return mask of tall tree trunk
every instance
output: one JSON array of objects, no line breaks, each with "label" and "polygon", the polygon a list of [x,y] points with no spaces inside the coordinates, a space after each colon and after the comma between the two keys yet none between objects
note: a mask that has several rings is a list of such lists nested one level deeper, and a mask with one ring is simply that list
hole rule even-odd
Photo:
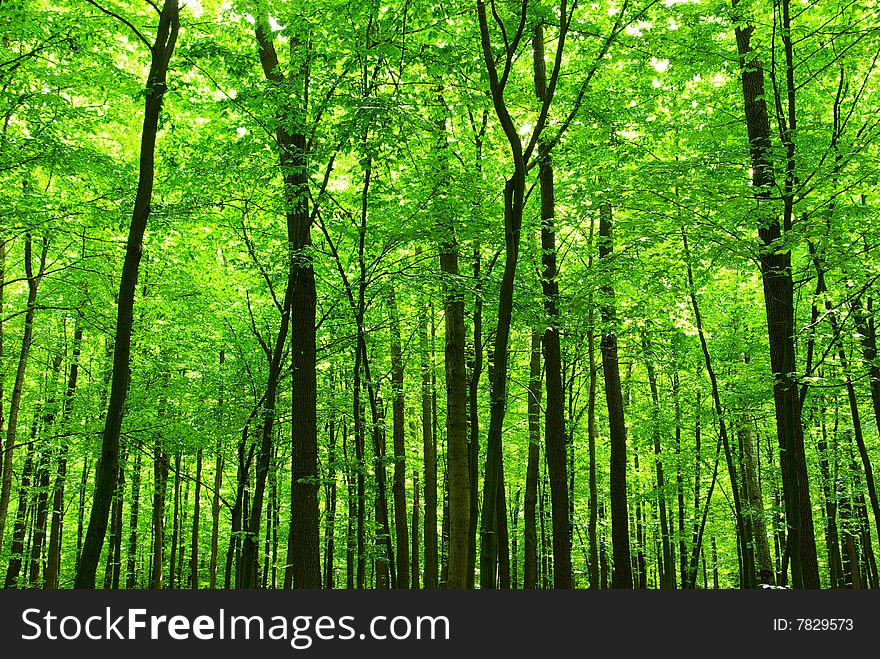
[{"label": "tall tree trunk", "polygon": [[[447,461],[449,520],[448,588],[465,589],[468,585],[469,534],[471,507],[468,438],[468,382],[465,358],[464,291],[459,281],[459,246],[456,234],[457,230],[452,208],[440,203],[438,207],[438,220],[447,239],[440,245],[440,268],[443,274],[445,341],[445,360],[447,415]],[[440,185],[444,187],[448,184],[446,118],[441,115],[437,133]]]},{"label": "tall tree trunk", "polygon": [[421,412],[424,470],[424,589],[434,589],[438,588],[438,548],[437,525],[437,462],[435,438],[433,431],[432,398],[432,369],[429,351],[429,337],[427,309],[423,309],[420,318],[420,344],[422,381],[421,392],[422,414]]},{"label": "tall tree trunk", "polygon": [[643,347],[645,352],[646,366],[654,414],[652,433],[655,461],[655,470],[657,482],[657,493],[661,532],[663,567],[661,574],[661,588],[670,589],[675,589],[675,571],[671,538],[671,530],[668,526],[666,492],[660,438],[660,416],[661,412],[656,373],[654,368],[652,348],[649,335],[645,332],[643,336]]},{"label": "tall tree trunk", "polygon": [[[632,589],[633,585],[629,539],[629,525],[627,499],[626,466],[626,430],[619,368],[617,338],[615,333],[616,317],[614,306],[614,289],[610,280],[602,286],[604,301],[601,310],[603,333],[601,344],[602,362],[611,441],[610,486],[613,566],[612,579],[612,588]],[[599,257],[604,265],[612,259],[613,246],[612,231],[613,222],[611,205],[605,205],[601,210],[598,241]]]},{"label": "tall tree trunk", "polygon": [[[64,492],[67,469],[68,443],[63,437],[59,448],[58,469],[53,489],[52,515],[45,579],[45,589],[55,589],[59,587],[64,511],[65,507]],[[71,358],[66,392],[62,408],[62,436],[70,430],[74,396],[76,392],[83,333],[78,316],[75,322]],[[136,498],[132,505],[136,507]]]},{"label": "tall tree trunk", "polygon": [[178,584],[177,560],[178,546],[180,542],[181,530],[181,494],[180,490],[181,482],[181,453],[179,450],[175,452],[173,499],[171,550],[169,556],[168,588],[176,589]]},{"label": "tall tree trunk", "polygon": [[[542,342],[546,383],[545,424],[545,441],[551,497],[554,568],[554,589],[573,588],[571,557],[571,521],[569,517],[569,495],[566,453],[565,404],[561,370],[560,320],[557,302],[559,294],[556,245],[554,180],[552,162],[546,145],[542,142],[539,146],[539,177],[541,197],[541,260],[543,269],[541,279],[547,328],[544,332]],[[542,23],[537,23],[533,36],[534,85],[538,102],[543,103],[547,97],[546,71],[544,57],[544,36]]]},{"label": "tall tree trunk", "polygon": [[524,550],[523,589],[533,589],[538,587],[538,566],[536,508],[537,503],[540,456],[540,423],[542,388],[540,335],[538,331],[533,331],[531,335],[529,392],[527,402],[529,437],[524,502]]},{"label": "tall tree trunk", "polygon": [[752,530],[755,546],[755,556],[757,565],[759,584],[775,585],[775,578],[767,535],[763,496],[759,476],[760,467],[758,452],[752,433],[752,418],[748,412],[744,412],[740,420],[738,431],[739,442],[744,456],[744,468],[747,505],[747,513]]},{"label": "tall tree trunk", "polygon": [[202,448],[197,450],[196,463],[196,469],[192,528],[191,539],[190,572],[190,588],[196,590],[199,588],[199,533],[201,485],[202,473]]},{"label": "tall tree trunk", "polygon": [[[504,213],[505,263],[500,286],[490,388],[490,419],[487,437],[481,519],[481,542],[480,571],[482,588],[495,588],[497,573],[497,514],[502,465],[502,443],[503,425],[506,413],[510,330],[512,320],[514,285],[519,254],[521,230],[525,200],[526,162],[520,137],[510,115],[503,96],[506,74],[499,78],[491,45],[485,2],[478,0],[477,9],[484,63],[490,78],[490,90],[496,114],[503,127],[511,152],[513,172],[504,185]],[[507,51],[506,56],[507,67],[512,61],[514,53]]]},{"label": "tall tree trunk", "polygon": [[391,333],[392,391],[393,395],[392,408],[394,467],[392,490],[397,550],[397,585],[401,590],[409,587],[409,553],[407,549],[409,545],[406,494],[405,486],[406,478],[406,453],[405,426],[404,365],[399,318],[394,290],[392,286],[388,301],[391,318]]},{"label": "tall tree trunk", "polygon": [[[20,482],[18,505],[13,526],[13,532],[10,547],[10,556],[6,574],[4,588],[9,589],[17,587],[25,552],[26,518],[31,496],[31,480],[33,472],[34,451],[34,442],[29,442]],[[36,416],[33,426],[35,436],[37,427]]]},{"label": "tall tree trunk", "polygon": [[126,589],[133,589],[137,587],[137,573],[138,541],[139,535],[138,531],[141,475],[142,460],[141,451],[136,452],[132,476],[128,547],[127,553],[126,584]]},{"label": "tall tree trunk", "polygon": [[6,430],[6,440],[3,452],[2,486],[0,486],[0,550],[2,550],[8,509],[12,490],[13,460],[18,421],[27,365],[33,337],[33,329],[38,289],[45,270],[48,243],[48,239],[43,239],[38,271],[34,273],[31,235],[29,233],[26,237],[24,259],[28,290],[23,334],[11,400],[9,406],[9,414]]},{"label": "tall tree trunk", "polygon": [[[218,438],[215,451],[216,451],[212,500],[212,509],[211,552],[209,568],[209,589],[215,589],[217,585],[217,577],[219,550],[220,491],[222,486],[224,460],[222,450],[223,441]],[[225,353],[222,349],[219,354],[220,382],[220,393],[217,404],[218,428],[224,428],[224,410],[223,365],[225,361]]]},{"label": "tall tree trunk", "polygon": [[324,574],[323,585],[324,589],[333,589],[335,585],[334,557],[335,553],[335,530],[337,499],[336,450],[337,440],[335,424],[335,420],[332,416],[328,424],[329,443],[328,450],[328,467],[325,506],[326,513],[325,528]]},{"label": "tall tree trunk", "polygon": [[420,589],[420,578],[419,555],[420,547],[419,528],[420,524],[419,505],[419,485],[418,471],[413,471],[413,498],[412,517],[411,540],[411,589]]},{"label": "tall tree trunk", "polygon": [[166,79],[170,60],[176,43],[179,27],[179,4],[177,0],[165,0],[159,18],[155,40],[151,47],[151,61],[145,89],[145,105],[139,164],[139,179],[120,282],[118,299],[111,388],[102,441],[101,456],[98,464],[92,507],[82,553],[77,567],[75,588],[94,588],[96,571],[104,541],[118,470],[120,436],[126,396],[130,377],[130,355],[134,301],[144,235],[150,213],[154,176],[154,161],[157,132],[162,103],[167,86]]},{"label": "tall tree trunk", "polygon": [[[317,302],[315,280],[310,250],[312,217],[308,201],[308,143],[303,126],[297,125],[292,132],[288,130],[291,120],[307,113],[310,72],[310,52],[296,35],[291,40],[292,51],[305,50],[301,67],[291,77],[293,85],[303,100],[300,108],[283,107],[280,111],[275,137],[279,152],[279,163],[284,183],[289,261],[288,288],[282,315],[288,315],[282,326],[290,325],[292,435],[291,519],[288,546],[288,568],[285,575],[285,586],[297,588],[321,588],[318,488],[316,337],[315,319]],[[271,433],[264,433],[264,442],[258,463],[249,531],[245,536],[246,587],[254,587],[256,579],[256,546],[266,478],[268,471],[268,454],[272,454]],[[287,81],[280,68],[267,13],[255,22],[260,61],[266,80],[276,85]],[[273,356],[279,364],[284,342],[286,329],[280,331]],[[274,417],[275,395],[266,397],[270,405],[267,419]]]},{"label": "tall tree trunk", "polygon": [[[742,88],[751,162],[751,182],[758,203],[758,235],[762,245],[760,259],[768,332],[770,358],[774,381],[774,402],[783,476],[789,557],[791,562],[792,584],[795,588],[816,588],[820,587],[801,419],[801,408],[795,376],[794,307],[791,251],[776,248],[784,234],[791,230],[794,177],[794,80],[788,80],[789,124],[782,130],[786,149],[786,174],[784,186],[784,213],[782,224],[772,206],[776,185],[773,167],[769,117],[765,97],[763,65],[751,42],[754,27],[739,16],[738,0],[732,0],[736,39],[740,62]],[[792,72],[790,31],[784,27],[788,64],[787,79]],[[788,0],[782,0],[786,24],[788,20]]]},{"label": "tall tree trunk", "polygon": [[168,473],[168,467],[167,456],[161,448],[161,439],[157,439],[155,447],[154,462],[154,488],[152,518],[153,538],[152,573],[150,581],[152,589],[163,589],[164,548],[165,528],[164,518],[165,502]]},{"label": "tall tree trunk", "polygon": [[[482,320],[483,297],[481,275],[481,259],[479,243],[476,243],[473,253],[473,266],[475,293],[473,319],[473,361],[468,365],[471,374],[468,383],[468,403],[469,425],[468,448],[469,489],[470,511],[469,515],[468,538],[467,588],[474,589],[477,555],[477,534],[479,519],[479,412],[478,408],[479,396],[479,384],[483,369]],[[477,133],[477,165],[479,170],[481,161],[481,134]]]}]

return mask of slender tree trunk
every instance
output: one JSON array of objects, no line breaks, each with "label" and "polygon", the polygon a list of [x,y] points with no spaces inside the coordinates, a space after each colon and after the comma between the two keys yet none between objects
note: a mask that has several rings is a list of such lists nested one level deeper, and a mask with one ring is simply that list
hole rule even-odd
[{"label": "slender tree trunk", "polygon": [[167,457],[161,446],[161,439],[157,439],[155,448],[154,461],[154,488],[152,517],[153,543],[151,589],[163,589],[164,542],[165,532],[164,517],[165,501],[168,473],[168,466]]},{"label": "slender tree trunk", "polygon": [[[67,469],[68,442],[63,438],[59,448],[58,469],[53,489],[52,514],[45,579],[45,589],[55,589],[59,587],[64,510],[65,508],[64,491]],[[66,434],[70,429],[73,406],[73,401],[77,386],[83,332],[77,316],[75,323],[71,359],[66,392],[62,408],[62,434]],[[133,498],[133,507],[137,500]],[[0,283],[2,283],[2,275],[0,275]]]},{"label": "slender tree trunk", "polygon": [[[217,577],[219,550],[220,491],[222,487],[224,460],[222,450],[223,441],[218,438],[215,451],[216,451],[212,500],[212,509],[211,552],[209,568],[209,589],[215,589],[217,585]],[[223,365],[225,361],[225,353],[222,349],[219,354],[220,382],[220,394],[217,405],[218,423],[218,428],[224,428],[224,422],[223,369]]]},{"label": "slender tree trunk", "polygon": [[[273,353],[276,378],[280,375],[280,362],[288,325],[290,331],[292,436],[291,514],[285,587],[321,588],[319,505],[318,500],[317,411],[316,338],[315,318],[317,301],[314,274],[310,251],[312,216],[308,201],[308,142],[302,126],[288,130],[291,120],[308,110],[309,65],[310,55],[307,51],[300,69],[291,77],[295,88],[301,93],[301,108],[281,108],[275,137],[279,152],[279,163],[284,183],[289,261],[289,272],[282,324]],[[275,391],[267,397],[268,406],[262,445],[259,457],[248,533],[244,537],[245,587],[252,588],[256,585],[256,547],[270,454],[273,450],[271,436],[275,404]],[[280,68],[267,15],[261,15],[255,23],[260,62],[267,82],[281,85],[286,79]],[[290,47],[309,49],[294,35]]]},{"label": "slender tree trunk", "polygon": [[[34,453],[34,442],[29,443],[20,481],[18,505],[14,521],[12,537],[10,545],[10,557],[7,569],[4,587],[8,589],[17,587],[25,552],[26,518],[31,496],[31,480],[33,471]],[[37,423],[35,419],[34,430],[35,435]]]},{"label": "slender tree trunk", "polygon": [[397,588],[406,589],[409,585],[409,553],[406,549],[409,545],[405,480],[406,482],[406,452],[405,429],[404,365],[399,318],[393,286],[389,293],[389,310],[391,317],[391,333],[392,389],[393,393],[392,412],[394,463],[394,470],[392,487],[397,552]]},{"label": "slender tree trunk", "polygon": [[432,371],[429,350],[428,315],[426,308],[420,316],[420,344],[422,383],[421,392],[422,414],[422,436],[424,463],[424,589],[436,589],[438,585],[438,549],[437,526],[437,462],[435,438],[433,431],[432,400],[433,383],[431,375]]},{"label": "slender tree trunk", "polygon": [[136,451],[132,474],[130,515],[126,573],[126,589],[133,589],[137,587],[138,542],[139,534],[138,530],[142,460],[141,451]]},{"label": "slender tree trunk", "polygon": [[511,543],[511,587],[516,590],[519,586],[518,575],[518,528],[519,512],[521,493],[521,488],[517,487],[513,505],[510,511],[510,526],[512,529],[510,533]]},{"label": "slender tree trunk", "polygon": [[0,551],[2,549],[9,504],[12,488],[13,460],[18,421],[26,372],[33,336],[34,319],[36,310],[36,300],[39,286],[44,273],[49,240],[43,239],[38,271],[34,273],[32,251],[32,240],[28,233],[25,244],[25,272],[27,279],[28,292],[22,341],[9,409],[6,431],[6,440],[3,452],[2,486],[0,486]]},{"label": "slender tree trunk", "polygon": [[337,459],[336,449],[337,441],[335,420],[332,416],[328,424],[329,443],[328,448],[328,467],[325,504],[326,516],[325,522],[324,567],[323,589],[333,589],[335,585],[334,557],[335,553],[335,530],[337,499],[337,480],[335,463]]},{"label": "slender tree trunk", "polygon": [[[647,571],[645,551],[645,547],[646,543],[642,510],[640,489],[637,485],[635,493],[636,500],[635,507],[636,553],[634,565],[636,580],[635,587],[640,590],[647,589]],[[632,451],[633,459],[633,467],[636,474],[640,473],[638,448],[634,446]]]},{"label": "slender tree trunk", "polygon": [[[741,491],[728,435],[716,376],[703,329],[702,318],[697,300],[687,236],[683,228],[682,234],[686,265],[688,288],[694,314],[697,331],[704,358],[705,368],[710,380],[711,389],[719,430],[719,438],[724,449],[731,487],[738,543],[743,550],[749,542],[749,535],[746,531],[740,497]],[[741,559],[740,564],[740,587],[749,588],[754,586],[754,575],[751,570],[752,566],[747,566]]]},{"label": "slender tree trunk", "polygon": [[[30,566],[28,571],[29,583],[32,588],[40,588],[40,575],[43,564],[43,549],[46,543],[49,508],[50,474],[49,469],[50,458],[52,453],[50,446],[42,446],[34,480],[38,488],[35,497],[30,553]],[[53,429],[56,416],[56,394],[63,354],[59,352],[52,361],[50,371],[48,388],[50,392],[46,404],[42,422],[42,429],[44,434],[50,434]]]},{"label": "slender tree trunk", "polygon": [[159,119],[165,91],[168,67],[176,43],[179,26],[179,5],[177,0],[166,0],[160,14],[155,40],[151,48],[151,63],[146,85],[144,118],[141,140],[138,187],[129,232],[119,288],[111,390],[102,439],[101,457],[98,464],[92,508],[83,548],[77,568],[75,583],[76,588],[94,588],[95,575],[105,537],[118,469],[119,442],[126,396],[130,377],[130,355],[134,300],[144,235],[150,213],[154,176],[154,158]]},{"label": "slender tree trunk", "polygon": [[413,500],[412,517],[411,540],[411,588],[416,590],[420,588],[420,578],[419,555],[420,548],[419,527],[420,523],[419,514],[419,485],[418,471],[413,471]]},{"label": "slender tree trunk", "polygon": [[523,589],[533,589],[538,587],[538,565],[536,507],[538,495],[538,484],[540,457],[540,419],[542,390],[540,336],[539,332],[533,331],[531,336],[529,393],[528,398],[528,418],[529,436],[524,503],[524,552]]},{"label": "slender tree trunk", "polygon": [[[617,340],[615,329],[614,289],[610,281],[601,287],[605,300],[601,312],[603,327],[603,334],[601,342],[602,362],[611,440],[611,455],[610,474],[612,542],[613,563],[612,588],[632,589],[633,583],[629,539],[629,524],[627,500],[626,465],[626,430],[619,368]],[[606,204],[601,210],[598,247],[600,260],[606,265],[611,259],[613,249],[612,234],[612,208]]]},{"label": "slender tree trunk", "polygon": [[171,549],[169,557],[169,570],[168,587],[172,589],[177,589],[178,574],[176,570],[178,545],[180,541],[181,529],[180,512],[181,500],[180,502],[181,470],[181,453],[179,450],[175,452],[174,473],[172,528]]},{"label": "slender tree trunk", "polygon": [[190,588],[196,590],[199,588],[199,528],[202,469],[202,449],[198,449],[196,460],[196,470],[191,541],[190,570]]},{"label": "slender tree trunk", "polygon": [[649,336],[646,332],[643,336],[643,346],[645,351],[646,365],[655,419],[652,428],[652,435],[655,459],[655,469],[658,492],[658,504],[661,529],[663,568],[661,575],[661,588],[670,589],[675,589],[675,571],[671,538],[671,530],[668,524],[666,494],[660,438],[660,416],[661,412],[656,373],[654,367],[652,350]]},{"label": "slender tree trunk", "polygon": [[499,518],[498,529],[498,589],[510,590],[510,562],[511,564],[506,494],[506,490],[503,484],[503,473],[502,475],[502,487],[498,501],[498,509],[497,513]]},{"label": "slender tree trunk", "polygon": [[[473,360],[469,366],[471,375],[468,384],[468,403],[469,425],[468,448],[469,490],[470,507],[468,533],[467,588],[474,589],[477,557],[477,534],[479,518],[479,412],[478,408],[479,396],[479,384],[483,368],[482,321],[483,296],[482,291],[480,246],[476,243],[473,254],[473,269],[475,285],[475,294],[473,318]],[[477,134],[477,164],[479,169],[481,161],[481,135]]]},{"label": "slender tree trunk", "polygon": [[[829,572],[829,588],[839,588],[843,586],[842,559],[840,548],[840,539],[837,522],[838,499],[837,494],[837,483],[832,478],[829,466],[829,455],[834,453],[834,449],[828,447],[824,405],[820,409],[820,438],[817,444],[820,471],[822,478],[822,490],[824,501],[826,526],[825,533]],[[832,436],[832,441],[836,443],[836,439]]]},{"label": "slender tree trunk", "polygon": [[748,505],[748,515],[753,534],[759,583],[764,584],[775,585],[775,578],[767,535],[763,497],[759,476],[760,467],[757,448],[752,433],[752,418],[748,412],[743,412],[738,430],[739,441],[744,457],[744,466],[746,493]]}]

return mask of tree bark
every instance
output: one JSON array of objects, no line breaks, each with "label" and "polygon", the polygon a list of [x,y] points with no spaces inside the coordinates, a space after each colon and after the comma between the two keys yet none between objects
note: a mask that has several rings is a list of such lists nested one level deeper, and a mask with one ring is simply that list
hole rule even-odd
[{"label": "tree bark", "polygon": [[[603,302],[601,310],[603,334],[600,344],[611,441],[610,482],[611,502],[612,550],[613,557],[612,588],[633,589],[633,581],[629,540],[629,528],[626,473],[627,464],[626,451],[626,430],[619,368],[617,338],[615,333],[616,315],[614,307],[614,288],[610,281],[602,286]],[[612,229],[613,225],[612,210],[609,204],[601,209],[598,245],[600,262],[607,264],[613,253]]]},{"label": "tree bark", "polygon": [[33,338],[33,329],[38,289],[45,270],[48,243],[48,239],[43,239],[38,271],[34,273],[31,237],[28,233],[25,244],[25,272],[27,280],[28,290],[23,334],[12,395],[9,406],[9,414],[6,430],[6,442],[3,448],[3,462],[2,485],[0,489],[0,550],[2,550],[9,504],[12,488],[13,459],[19,415],[27,365]]},{"label": "tree bark", "polygon": [[[52,515],[45,578],[45,589],[55,589],[59,587],[64,510],[64,491],[67,469],[68,444],[63,439],[59,449],[58,468],[53,490]],[[77,386],[83,332],[77,316],[75,323],[71,358],[66,392],[62,408],[62,434],[66,434],[70,428],[74,397]],[[132,505],[136,508],[136,498]]]},{"label": "tree bark", "polygon": [[438,547],[437,524],[437,467],[435,437],[433,430],[432,397],[433,386],[431,374],[432,370],[429,349],[429,337],[427,308],[424,308],[420,316],[420,345],[422,381],[421,392],[422,414],[421,412],[424,470],[424,589],[434,589],[438,588]]},{"label": "tree bark", "polygon": [[394,502],[394,514],[397,551],[396,555],[397,565],[397,585],[401,590],[409,587],[409,553],[407,549],[409,545],[406,494],[405,484],[406,480],[406,452],[405,429],[404,365],[399,318],[394,288],[391,287],[388,301],[391,318],[391,351],[392,373],[392,412],[394,463],[392,494]]},{"label": "tree bark", "polygon": [[[765,97],[763,64],[750,42],[755,28],[742,20],[737,9],[739,0],[733,0],[736,39],[740,62],[742,87],[751,163],[751,181],[758,207],[758,235],[761,242],[760,261],[767,321],[770,358],[774,381],[774,401],[783,476],[783,485],[788,533],[788,553],[791,562],[792,584],[795,588],[816,588],[820,586],[802,428],[800,402],[795,378],[794,307],[791,251],[778,248],[784,232],[791,230],[794,143],[791,136],[795,129],[793,113],[794,84],[789,84],[790,125],[784,130],[786,151],[785,211],[782,224],[771,205],[776,183],[773,168],[769,118]],[[782,0],[787,14],[788,0]]]},{"label": "tree bark", "polygon": [[540,422],[542,390],[540,333],[534,329],[531,336],[530,359],[530,375],[527,405],[528,413],[529,444],[528,448],[524,502],[524,548],[523,589],[538,589],[538,558],[536,509],[538,496],[538,485],[540,454]]},{"label": "tree bark", "polygon": [[120,436],[126,396],[130,378],[130,356],[134,301],[144,236],[149,216],[153,188],[155,148],[162,103],[167,86],[166,79],[170,60],[176,43],[179,27],[179,5],[177,0],[165,0],[159,19],[155,40],[151,48],[151,61],[145,91],[146,97],[140,153],[138,187],[128,237],[119,290],[111,388],[102,441],[101,455],[98,465],[92,507],[82,553],[77,567],[75,588],[94,588],[96,571],[104,541],[118,470]]}]

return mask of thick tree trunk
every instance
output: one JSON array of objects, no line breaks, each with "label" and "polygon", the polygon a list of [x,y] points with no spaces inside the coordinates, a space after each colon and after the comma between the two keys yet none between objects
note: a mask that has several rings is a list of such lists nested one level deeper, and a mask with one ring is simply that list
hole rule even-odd
[{"label": "thick tree trunk", "polygon": [[456,280],[459,274],[457,247],[454,240],[442,246],[440,258],[441,269],[446,276],[444,309],[445,325],[445,358],[447,401],[447,452],[450,522],[449,529],[449,573],[448,588],[463,589],[467,587],[468,534],[470,507],[467,435],[467,375],[465,363],[464,296]]},{"label": "thick tree trunk", "polygon": [[[47,556],[45,579],[45,589],[55,589],[59,587],[64,510],[65,506],[64,491],[67,469],[68,444],[64,438],[59,448],[58,469],[53,488],[53,495],[51,525]],[[62,435],[70,431],[73,401],[77,386],[83,332],[78,317],[75,323],[71,358],[66,392],[62,408]],[[136,507],[136,498],[132,505]]]},{"label": "thick tree trunk", "polygon": [[[758,234],[762,244],[760,259],[768,332],[770,358],[774,381],[774,402],[776,411],[777,433],[781,457],[788,537],[788,553],[791,562],[792,584],[795,588],[816,588],[820,586],[802,428],[800,402],[795,378],[794,307],[791,252],[777,248],[784,231],[790,230],[793,177],[793,141],[787,140],[787,168],[785,186],[785,227],[780,222],[771,200],[776,184],[773,168],[769,118],[765,97],[763,64],[750,43],[754,28],[746,22],[734,27],[740,61],[744,108],[751,160],[751,181],[758,203]],[[790,112],[795,87],[789,84]],[[734,19],[737,13],[738,0],[733,0]],[[792,120],[789,130],[795,130]]]}]

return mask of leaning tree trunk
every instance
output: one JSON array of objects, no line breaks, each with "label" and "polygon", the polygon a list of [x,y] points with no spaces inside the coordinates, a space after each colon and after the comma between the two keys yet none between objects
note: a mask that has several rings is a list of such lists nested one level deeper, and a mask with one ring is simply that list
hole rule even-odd
[{"label": "leaning tree trunk", "polygon": [[155,40],[151,47],[151,62],[145,90],[145,105],[140,154],[138,185],[121,276],[118,299],[111,388],[102,441],[101,456],[98,463],[92,507],[82,553],[76,570],[75,588],[94,588],[96,571],[104,541],[118,470],[121,428],[129,379],[130,355],[134,302],[144,235],[150,213],[154,178],[154,159],[159,120],[164,95],[167,88],[166,79],[170,60],[176,43],[179,27],[179,5],[177,0],[165,0],[159,19]]}]

